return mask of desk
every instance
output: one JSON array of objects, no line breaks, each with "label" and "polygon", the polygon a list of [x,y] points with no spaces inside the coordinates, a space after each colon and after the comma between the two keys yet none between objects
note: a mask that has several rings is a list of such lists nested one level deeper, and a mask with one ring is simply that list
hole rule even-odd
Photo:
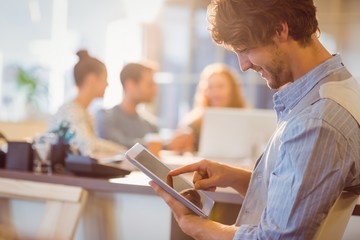
[{"label": "desk", "polygon": [[[157,196],[148,184],[148,178],[140,172],[134,172],[125,178],[115,179],[110,180],[58,175],[36,174],[25,172],[19,172],[4,170],[0,170],[0,177],[7,178],[40,182],[54,183],[81,187],[85,189],[89,192],[88,201],[85,207],[81,221],[76,232],[75,239],[123,239],[127,240],[138,239],[156,239],[160,240],[165,239],[187,239],[185,235],[179,230],[177,225],[172,218],[170,210],[163,200]],[[226,189],[224,193],[212,193],[211,196],[217,202],[212,217],[212,219],[225,223],[232,224],[234,222],[239,210],[242,199],[239,195]],[[32,235],[31,229],[36,222],[36,210],[42,212],[42,207],[37,203],[28,203],[15,201],[12,204],[15,215],[14,220],[16,221],[15,226],[21,228],[26,227],[21,231],[26,235]],[[224,212],[228,213],[226,215],[222,214]]]},{"label": "desk", "polygon": [[[58,175],[35,174],[26,172],[17,172],[5,170],[0,170],[0,177],[5,178],[62,184],[81,187],[89,191],[88,201],[84,210],[83,216],[76,232],[75,239],[123,239],[128,240],[137,239],[164,240],[168,239],[175,240],[183,240],[188,239],[179,229],[177,225],[172,218],[170,210],[163,200],[155,194],[151,187],[147,184],[148,178],[139,172],[135,172],[125,178],[107,180],[103,179],[85,178],[81,177]],[[211,193],[211,197],[217,202],[214,208],[212,219],[228,224],[234,223],[242,202],[242,198],[233,191],[226,189],[222,192],[218,193]],[[15,215],[16,227],[28,227],[23,232],[31,234],[31,230],[37,222],[36,217],[37,211],[43,211],[39,203],[27,203],[15,201],[12,205],[14,209]],[[356,205],[353,215],[360,216],[360,206]]]}]

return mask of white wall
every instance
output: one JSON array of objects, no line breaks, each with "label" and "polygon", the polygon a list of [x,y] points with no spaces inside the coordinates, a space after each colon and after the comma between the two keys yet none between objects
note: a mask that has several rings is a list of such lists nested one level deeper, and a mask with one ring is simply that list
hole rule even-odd
[{"label": "white wall", "polygon": [[319,26],[321,31],[332,35],[336,41],[337,51],[341,53],[344,63],[352,74],[360,81],[360,69],[358,64],[360,57],[360,45],[358,44],[360,39],[360,1],[356,0],[314,0],[317,7]]},{"label": "white wall", "polygon": [[[51,41],[54,40],[53,23],[53,8],[55,0],[36,0],[32,1],[22,0],[14,0],[10,1],[0,0],[0,50],[3,56],[3,66],[16,63],[30,65],[41,64],[51,68],[56,65],[59,60],[59,51],[63,59],[61,63],[63,67],[59,70],[66,73],[55,73],[59,82],[64,78],[65,83],[59,88],[67,88],[66,94],[63,89],[53,88],[59,91],[54,93],[64,95],[64,98],[53,96],[57,99],[67,100],[73,96],[74,92],[72,81],[71,68],[77,59],[75,55],[76,50],[82,47],[88,48],[91,54],[103,60],[106,58],[106,30],[109,23],[123,19],[126,14],[123,0],[75,0],[77,1],[67,0],[67,20],[64,36],[59,39],[60,44],[51,45]],[[360,69],[358,65],[358,59],[360,55],[360,47],[359,42],[360,34],[360,0],[315,0],[318,10],[318,17],[321,30],[334,36],[337,45],[336,51],[341,52],[344,62],[354,76],[360,79]],[[40,21],[33,22],[31,17],[29,3],[34,1],[39,3]],[[180,39],[174,38],[174,43],[170,46],[181,46],[178,41],[184,42]],[[183,21],[189,21],[185,15]],[[118,81],[117,77],[109,81]],[[52,109],[56,107],[58,103],[52,105]],[[150,31],[148,38],[153,38]]]}]

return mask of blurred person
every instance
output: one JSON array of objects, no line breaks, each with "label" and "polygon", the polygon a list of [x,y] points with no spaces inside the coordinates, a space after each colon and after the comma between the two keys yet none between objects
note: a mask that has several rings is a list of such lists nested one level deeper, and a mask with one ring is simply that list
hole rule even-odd
[{"label": "blurred person", "polygon": [[154,75],[155,67],[149,64],[141,63],[127,63],[120,72],[120,80],[123,87],[123,92],[124,94],[122,102],[110,109],[103,109],[97,112],[96,117],[96,128],[98,136],[118,143],[130,148],[137,142],[145,144],[144,138],[147,134],[154,133],[158,133],[158,128],[156,125],[155,120],[150,114],[146,114],[138,111],[138,105],[145,103],[149,103],[153,101],[157,93],[157,86],[154,80]]},{"label": "blurred person", "polygon": [[107,71],[105,65],[97,59],[90,56],[86,50],[81,50],[77,52],[79,59],[74,68],[74,75],[75,83],[78,89],[78,93],[75,99],[61,106],[49,122],[49,129],[53,131],[59,128],[63,122],[67,122],[74,131],[75,129],[75,134],[72,143],[77,146],[83,155],[96,154],[114,154],[122,152],[127,149],[123,146],[97,137],[95,131],[93,119],[87,109],[93,100],[97,98],[102,98],[107,85]]},{"label": "blurred person", "polygon": [[185,127],[181,127],[175,134],[175,137],[172,139],[167,147],[169,150],[173,150],[180,153],[187,152],[192,152],[197,150],[201,133],[202,123],[205,110],[209,107],[244,108],[247,106],[246,105],[241,88],[235,74],[229,67],[224,64],[216,63],[205,67],[200,76],[200,79],[194,99],[194,109],[189,113],[184,122]]},{"label": "blurred person", "polygon": [[340,55],[329,53],[318,39],[318,24],[313,0],[269,0],[265,1],[253,0],[212,0],[208,8],[208,16],[212,38],[218,43],[232,50],[237,55],[241,71],[253,70],[259,73],[271,89],[277,90],[273,98],[278,118],[277,128],[263,153],[252,171],[206,160],[179,168],[170,172],[169,177],[194,171],[193,183],[195,189],[214,190],[218,187],[231,187],[244,197],[238,219],[234,225],[227,225],[199,217],[152,181],[149,183],[170,207],[182,231],[195,239],[201,240],[222,239],[297,239],[302,240],[313,239],[315,235],[329,211],[343,191],[351,191],[360,186],[360,84],[345,67]]}]

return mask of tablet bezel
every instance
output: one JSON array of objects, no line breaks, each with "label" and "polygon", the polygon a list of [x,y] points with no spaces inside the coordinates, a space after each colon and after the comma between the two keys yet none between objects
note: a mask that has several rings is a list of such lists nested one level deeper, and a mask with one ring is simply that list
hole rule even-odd
[{"label": "tablet bezel", "polygon": [[[154,181],[162,188],[187,207],[195,213],[200,216],[204,218],[208,218],[210,214],[214,204],[214,200],[212,199],[201,190],[196,191],[200,192],[203,198],[203,210],[199,208],[171,187],[160,178],[156,174],[152,172],[138,161],[137,162],[136,158],[139,154],[144,151],[167,168],[171,170],[167,165],[162,162],[142,145],[137,143],[125,153],[126,158],[136,167]],[[178,176],[181,180],[189,186],[189,188],[193,188],[193,185],[191,183],[181,176]]]}]

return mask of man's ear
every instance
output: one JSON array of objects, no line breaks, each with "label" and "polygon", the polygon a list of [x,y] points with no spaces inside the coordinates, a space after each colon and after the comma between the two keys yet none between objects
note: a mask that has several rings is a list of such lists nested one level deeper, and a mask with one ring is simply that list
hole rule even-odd
[{"label": "man's ear", "polygon": [[127,79],[125,82],[124,87],[123,85],[124,90],[130,91],[136,87],[136,82],[132,79]]},{"label": "man's ear", "polygon": [[282,23],[277,27],[276,32],[276,37],[278,38],[279,42],[283,42],[288,40],[289,36],[289,31],[288,24],[285,22]]}]

